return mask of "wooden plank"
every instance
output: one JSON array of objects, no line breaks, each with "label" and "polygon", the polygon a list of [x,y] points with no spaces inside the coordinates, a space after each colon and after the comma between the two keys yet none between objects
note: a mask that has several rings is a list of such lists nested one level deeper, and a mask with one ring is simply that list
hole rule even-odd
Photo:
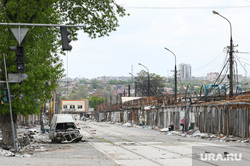
[{"label": "wooden plank", "polygon": [[222,111],[222,115],[223,125],[223,135],[228,135],[229,132],[227,130],[229,129],[228,124],[229,124],[228,119],[228,114],[227,116],[228,112],[228,107],[224,107]]},{"label": "wooden plank", "polygon": [[208,107],[207,107],[205,111],[206,119],[205,118],[206,131],[204,132],[208,133],[211,133],[211,110],[210,109],[212,108]]},{"label": "wooden plank", "polygon": [[249,137],[250,139],[249,133],[250,133],[249,129],[250,131],[250,108],[249,110],[250,107],[244,107],[243,109],[244,113],[245,117],[244,115],[245,121],[245,125],[244,123],[245,128],[244,132],[245,130],[245,137]]},{"label": "wooden plank", "polygon": [[230,108],[229,106],[226,113],[227,115],[226,114],[227,118],[227,137],[229,134],[229,120],[230,114],[229,116],[230,112]]}]

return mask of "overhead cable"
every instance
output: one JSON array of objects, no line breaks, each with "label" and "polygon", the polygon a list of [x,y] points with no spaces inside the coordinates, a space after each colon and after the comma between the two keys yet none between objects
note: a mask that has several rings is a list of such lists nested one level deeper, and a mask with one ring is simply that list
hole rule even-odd
[{"label": "overhead cable", "polygon": [[150,6],[152,7],[142,6],[123,6],[124,8],[131,9],[138,9],[149,10],[147,9],[152,10],[152,9],[161,10],[167,10],[165,9],[169,10],[167,9],[173,10],[194,9],[200,10],[201,9],[224,9],[239,8],[250,8],[250,6],[209,6],[205,7],[207,6],[193,7],[159,7],[155,6],[155,7]]}]

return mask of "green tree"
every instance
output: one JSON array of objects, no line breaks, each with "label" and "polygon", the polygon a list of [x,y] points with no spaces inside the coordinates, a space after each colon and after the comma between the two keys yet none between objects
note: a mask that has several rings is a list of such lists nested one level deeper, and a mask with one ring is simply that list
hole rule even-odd
[{"label": "green tree", "polygon": [[88,92],[86,87],[85,85],[81,85],[79,86],[78,86],[72,90],[69,96],[69,99],[74,100],[84,99],[88,96]]},{"label": "green tree", "polygon": [[[123,8],[116,4],[114,0],[93,0],[89,1],[67,0],[45,0],[41,1],[35,0],[23,1],[11,0],[0,0],[0,22],[29,23],[58,24],[83,24],[87,27],[77,28],[69,28],[72,32],[72,36],[74,40],[77,40],[77,30],[81,29],[92,38],[107,36],[118,27],[118,16],[122,17],[126,15],[124,8]],[[12,104],[14,124],[17,116],[17,114],[27,115],[37,113],[39,113],[40,105],[45,101],[51,97],[49,92],[57,87],[57,80],[63,76],[62,62],[59,57],[60,53],[64,53],[60,49],[61,46],[60,31],[59,27],[30,27],[24,43],[21,44],[25,47],[25,72],[29,77],[23,81],[23,84],[11,84],[10,87],[12,95],[16,95],[23,94],[24,98],[20,99],[18,96],[13,100]],[[0,59],[3,63],[3,54],[7,55],[6,60],[8,74],[16,72],[15,56],[14,52],[9,51],[9,46],[16,46],[17,43],[10,29],[10,26],[0,26],[0,46],[1,54]],[[0,105],[0,119],[4,119],[2,122],[3,144],[13,145],[13,139],[11,131],[9,108],[8,103]],[[2,62],[1,67],[3,72],[0,73],[1,81],[5,79],[3,64]]]},{"label": "green tree", "polygon": [[103,86],[102,81],[95,79],[91,79],[90,83],[92,88],[95,89],[103,89]]},{"label": "green tree", "polygon": [[98,105],[104,103],[105,102],[105,98],[101,97],[99,97],[96,95],[93,96],[89,98],[89,103],[90,107],[95,109],[96,110]]},{"label": "green tree", "polygon": [[87,84],[89,82],[86,80],[82,80],[84,79],[78,81],[82,84]]},{"label": "green tree", "polygon": [[[138,72],[136,79],[135,77],[135,81],[137,84],[137,91],[139,95],[144,96],[148,96],[148,93],[150,96],[161,95],[162,95],[164,87],[164,78],[160,76],[155,74],[156,73],[150,73],[149,76],[149,82],[150,80],[149,89],[148,87],[148,72],[147,72],[144,70],[142,70],[139,74]],[[148,91],[149,90],[149,93]]]}]

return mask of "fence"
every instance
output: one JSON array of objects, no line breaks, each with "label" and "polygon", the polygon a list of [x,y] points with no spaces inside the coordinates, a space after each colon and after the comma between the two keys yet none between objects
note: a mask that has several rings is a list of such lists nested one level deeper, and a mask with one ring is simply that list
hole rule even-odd
[{"label": "fence", "polygon": [[[105,121],[120,122],[125,123],[130,122],[136,125],[147,125],[151,127],[155,127],[162,128],[168,127],[170,123],[174,123],[175,130],[180,130],[180,119],[185,116],[185,125],[187,130],[195,128],[199,129],[202,133],[210,133],[218,135],[220,134],[227,135],[231,135],[245,138],[246,137],[250,137],[250,95],[236,97],[234,100],[224,101],[204,102],[197,104],[192,103],[191,101],[187,102],[187,101],[180,103],[176,105],[170,105],[170,102],[166,102],[162,97],[159,101],[157,98],[144,99],[139,99],[135,101],[129,101],[125,104],[117,105],[109,111],[102,110],[102,114]],[[168,101],[170,100],[166,98]]]}]

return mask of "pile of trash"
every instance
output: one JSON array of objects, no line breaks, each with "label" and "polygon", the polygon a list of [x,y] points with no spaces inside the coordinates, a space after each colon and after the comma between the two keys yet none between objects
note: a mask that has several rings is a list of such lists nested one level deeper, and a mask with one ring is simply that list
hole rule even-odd
[{"label": "pile of trash", "polygon": [[131,127],[133,125],[129,122],[128,122],[124,124],[123,123],[123,127]]},{"label": "pile of trash", "polygon": [[47,144],[46,143],[52,142],[48,139],[48,135],[42,134],[42,133],[37,131],[36,129],[32,128],[28,130],[28,134],[27,132],[23,133],[23,135],[18,137],[16,142],[18,146],[18,152],[22,153],[26,153],[33,154],[34,150],[35,152],[40,151],[47,151],[47,149],[43,147]]},{"label": "pile of trash", "polygon": [[167,135],[175,135],[185,137],[200,137],[202,139],[206,139],[210,141],[227,142],[245,143],[250,143],[250,139],[249,138],[245,138],[235,137],[231,135],[227,136],[225,136],[222,134],[217,135],[217,136],[214,134],[205,133],[201,133],[200,130],[196,129],[193,130],[193,129],[187,131],[186,133],[182,131],[168,131],[168,128],[163,128],[158,131]]},{"label": "pile of trash", "polygon": [[173,135],[185,137],[198,137],[202,139],[206,139],[210,141],[227,142],[245,143],[249,143],[250,145],[250,140],[249,138],[245,138],[235,137],[231,135],[227,136],[225,136],[222,134],[217,135],[208,133],[201,133],[199,129],[195,128],[196,129],[191,129],[186,132],[179,130],[169,131],[169,128],[163,128],[161,129],[156,126],[144,125],[146,126],[136,126],[129,122],[123,124],[123,127],[137,127],[152,130],[156,130],[160,132],[161,134],[165,134],[170,136]]},{"label": "pile of trash", "polygon": [[14,149],[12,147],[2,146],[2,150],[0,147],[0,156],[11,157],[28,157],[34,153],[35,152],[41,152],[48,151],[47,147],[46,149],[45,147],[51,142],[48,137],[48,134],[43,134],[42,132],[38,132],[36,128],[30,128],[27,130],[26,128],[23,132],[23,130],[17,135],[16,142],[15,141],[17,149],[16,153],[14,153]]}]

